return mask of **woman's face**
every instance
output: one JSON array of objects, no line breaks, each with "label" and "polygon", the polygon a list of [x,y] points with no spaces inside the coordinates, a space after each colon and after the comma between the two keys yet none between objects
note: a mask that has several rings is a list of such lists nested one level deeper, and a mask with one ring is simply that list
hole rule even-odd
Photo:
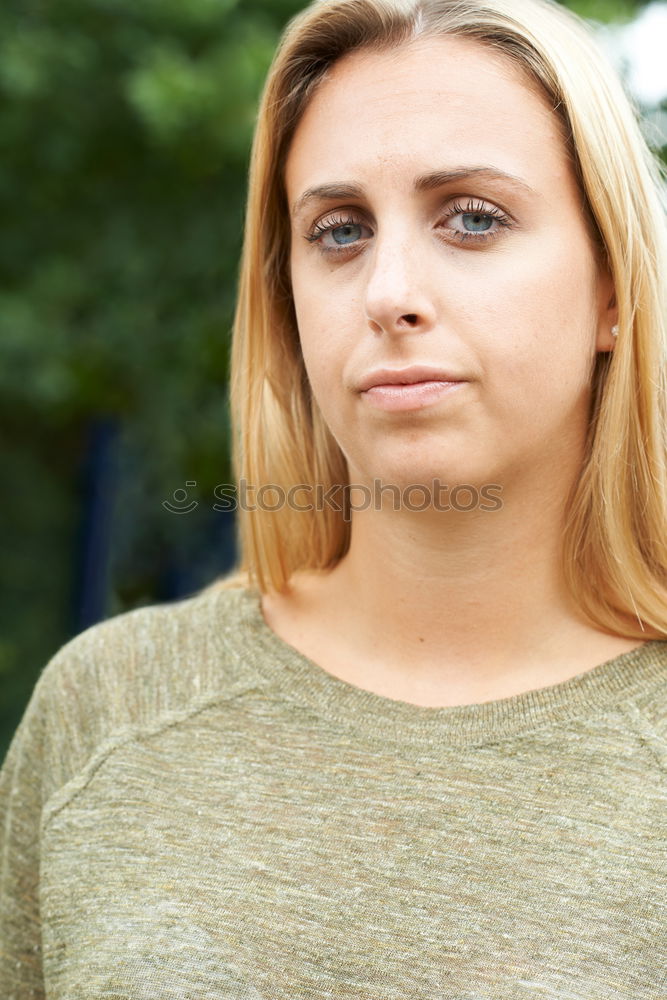
[{"label": "woman's face", "polygon": [[[340,59],[316,93],[296,130],[286,165],[286,189],[292,217],[291,277],[302,352],[313,392],[323,416],[348,461],[351,482],[430,483],[436,476],[444,483],[504,483],[527,477],[573,476],[582,461],[595,351],[611,349],[613,286],[607,274],[599,274],[586,226],[580,195],[555,116],[546,101],[505,57],[472,40],[448,36],[418,41],[384,53],[357,52]],[[435,381],[436,385],[362,391],[364,383],[387,380],[377,369],[390,369],[408,381]],[[434,371],[404,373],[418,365]]]}]

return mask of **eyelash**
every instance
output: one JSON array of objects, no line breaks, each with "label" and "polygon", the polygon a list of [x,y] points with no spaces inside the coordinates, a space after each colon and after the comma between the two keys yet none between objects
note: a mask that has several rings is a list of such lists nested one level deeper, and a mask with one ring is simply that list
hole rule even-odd
[{"label": "eyelash", "polygon": [[[314,225],[310,233],[305,236],[306,240],[313,244],[319,244],[319,249],[323,254],[337,256],[349,253],[358,248],[361,242],[337,247],[326,247],[321,244],[323,236],[337,228],[365,224],[359,219],[349,215],[335,218],[328,217],[325,222],[319,222]],[[450,206],[442,222],[461,214],[468,215],[481,215],[495,219],[501,228],[510,228],[512,224],[508,216],[497,208],[487,206],[483,203],[470,199],[464,208],[458,201]],[[490,232],[478,233],[453,231],[453,236],[462,244],[472,241],[477,244],[486,244],[501,234],[501,229]]]}]

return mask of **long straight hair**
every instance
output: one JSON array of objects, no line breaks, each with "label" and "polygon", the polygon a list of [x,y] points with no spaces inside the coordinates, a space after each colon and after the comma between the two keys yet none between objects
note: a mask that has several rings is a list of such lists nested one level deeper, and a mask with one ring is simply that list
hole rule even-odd
[{"label": "long straight hair", "polygon": [[[620,329],[613,352],[598,352],[592,376],[590,419],[583,467],[568,501],[562,543],[563,574],[579,610],[595,628],[643,639],[667,636],[667,232],[662,169],[641,134],[637,110],[586,23],[551,0],[317,0],[290,22],[278,47],[261,100],[251,159],[245,233],[231,356],[232,455],[237,482],[274,487],[278,500],[298,483],[327,489],[348,484],[347,463],[312,397],[301,353],[288,269],[290,239],[284,170],[291,139],[312,95],[333,64],[350,50],[385,50],[421,37],[466,36],[505,54],[546,95],[559,122],[581,190],[592,238],[615,283]],[[295,571],[332,568],[347,551],[350,540],[350,518],[332,505],[309,511],[284,503],[275,508],[238,511],[239,561],[236,572],[215,585],[285,591]]]}]

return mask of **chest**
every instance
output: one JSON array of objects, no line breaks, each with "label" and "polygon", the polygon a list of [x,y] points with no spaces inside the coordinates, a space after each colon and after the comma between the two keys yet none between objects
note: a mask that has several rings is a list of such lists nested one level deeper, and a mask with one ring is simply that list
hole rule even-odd
[{"label": "chest", "polygon": [[[637,760],[591,760],[587,774],[563,764],[526,766],[519,753],[488,748],[445,765],[426,756],[409,762],[381,753],[371,768],[353,747],[321,741],[316,731],[286,734],[260,728],[241,737],[222,733],[213,726],[159,736],[111,753],[44,829],[41,891],[47,997],[214,997],[289,1000],[331,997],[340,1000],[537,1000],[656,1000],[667,988],[667,846],[663,837],[665,792],[657,786],[647,795]],[[614,767],[623,771],[624,782],[609,781]]]}]

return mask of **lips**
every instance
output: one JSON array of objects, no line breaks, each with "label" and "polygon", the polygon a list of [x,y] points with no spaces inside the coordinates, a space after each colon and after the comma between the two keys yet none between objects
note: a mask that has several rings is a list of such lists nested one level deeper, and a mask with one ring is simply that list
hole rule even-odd
[{"label": "lips", "polygon": [[386,368],[374,370],[360,380],[358,387],[358,392],[364,392],[377,386],[388,385],[411,385],[419,383],[445,382],[450,383],[468,381],[462,375],[442,369],[425,366],[413,366],[403,369],[392,369]]}]

